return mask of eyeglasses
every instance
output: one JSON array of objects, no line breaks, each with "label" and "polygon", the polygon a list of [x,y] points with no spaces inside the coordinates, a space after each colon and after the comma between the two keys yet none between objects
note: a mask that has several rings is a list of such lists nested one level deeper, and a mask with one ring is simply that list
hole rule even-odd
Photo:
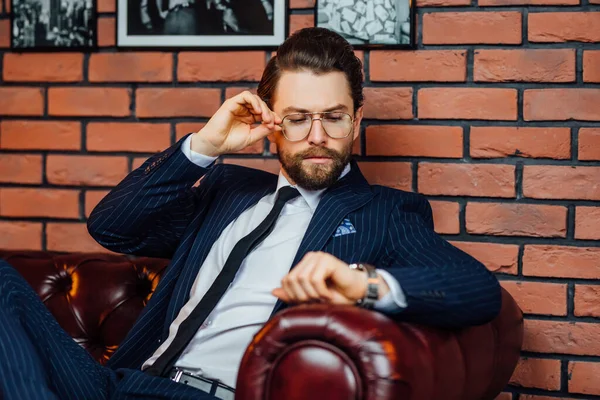
[{"label": "eyeglasses", "polygon": [[[321,121],[322,126],[327,135],[334,139],[342,139],[348,137],[352,131],[354,119],[349,114],[342,112],[313,112],[309,113],[295,113],[286,115],[283,119],[280,125],[284,136],[287,140],[294,142],[303,140],[308,136],[312,128],[313,121]],[[315,118],[314,115],[319,115],[321,118]]]}]

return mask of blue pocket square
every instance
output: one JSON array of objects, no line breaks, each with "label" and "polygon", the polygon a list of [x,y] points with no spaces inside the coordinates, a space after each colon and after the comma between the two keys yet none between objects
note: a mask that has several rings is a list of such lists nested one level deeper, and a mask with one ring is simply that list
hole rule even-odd
[{"label": "blue pocket square", "polygon": [[342,222],[337,228],[333,236],[334,237],[336,237],[354,233],[356,233],[356,230],[348,218],[345,218]]}]

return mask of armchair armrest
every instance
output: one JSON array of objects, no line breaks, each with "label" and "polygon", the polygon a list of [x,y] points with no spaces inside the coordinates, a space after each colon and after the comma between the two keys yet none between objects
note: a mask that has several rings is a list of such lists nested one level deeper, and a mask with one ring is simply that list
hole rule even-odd
[{"label": "armchair armrest", "polygon": [[236,400],[251,400],[274,399],[299,400],[311,395],[330,400],[344,399],[387,400],[469,400],[494,399],[507,383],[518,361],[523,337],[523,323],[521,311],[509,294],[502,290],[502,309],[498,317],[488,324],[454,331],[436,329],[403,322],[398,323],[379,313],[349,306],[306,305],[288,308],[277,315],[257,333],[242,359],[236,387]]}]

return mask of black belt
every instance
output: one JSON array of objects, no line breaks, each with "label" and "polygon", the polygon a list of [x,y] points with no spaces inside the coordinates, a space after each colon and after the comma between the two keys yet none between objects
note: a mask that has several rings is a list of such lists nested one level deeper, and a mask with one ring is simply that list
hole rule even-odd
[{"label": "black belt", "polygon": [[235,389],[215,380],[199,377],[186,372],[178,368],[172,368],[168,376],[173,381],[191,386],[210,394],[222,400],[234,400]]}]

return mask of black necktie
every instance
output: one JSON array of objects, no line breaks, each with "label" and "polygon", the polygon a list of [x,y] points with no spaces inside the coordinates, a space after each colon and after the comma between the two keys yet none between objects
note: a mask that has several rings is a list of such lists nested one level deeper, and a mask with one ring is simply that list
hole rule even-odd
[{"label": "black necktie", "polygon": [[170,345],[145,372],[157,376],[166,376],[182,352],[220,300],[234,277],[246,256],[270,234],[281,211],[286,203],[299,195],[298,190],[287,185],[278,191],[277,199],[271,211],[261,223],[250,233],[237,242],[227,259],[221,271],[201,301],[181,324],[173,341]]}]

